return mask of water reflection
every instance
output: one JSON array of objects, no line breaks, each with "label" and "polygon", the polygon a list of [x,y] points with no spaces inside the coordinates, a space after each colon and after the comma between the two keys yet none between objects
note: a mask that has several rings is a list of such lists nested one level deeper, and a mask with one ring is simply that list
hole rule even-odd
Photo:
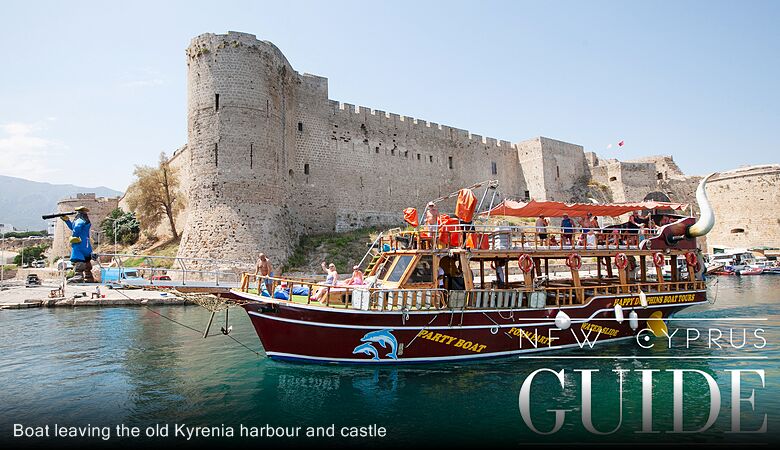
[{"label": "water reflection", "polygon": [[[642,349],[633,341],[596,346],[593,352],[573,351],[554,353],[555,359],[511,359],[444,365],[388,367],[309,365],[274,362],[258,356],[221,335],[205,339],[144,309],[103,309],[0,311],[0,379],[14,381],[5,387],[0,405],[0,426],[19,421],[30,423],[130,423],[140,425],[161,422],[211,425],[326,425],[379,424],[387,427],[393,442],[402,445],[425,440],[459,445],[588,440],[594,442],[603,438],[585,433],[579,420],[582,389],[577,369],[595,369],[593,398],[594,422],[599,430],[613,429],[618,421],[618,379],[613,370],[633,370],[624,377],[624,429],[615,439],[633,441],[641,420],[641,369],[653,369],[653,394],[654,428],[661,430],[671,429],[672,374],[665,370],[694,369],[707,373],[717,382],[724,400],[714,432],[703,436],[653,435],[662,442],[731,438],[721,432],[729,427],[730,376],[726,369],[767,369],[766,387],[762,389],[756,376],[745,375],[742,397],[755,388],[756,410],[745,412],[745,428],[754,427],[760,414],[770,413],[770,430],[779,429],[775,415],[780,411],[777,344],[780,321],[780,277],[733,278],[718,280],[716,303],[684,311],[678,317],[766,317],[769,321],[737,325],[724,319],[705,322],[670,322],[670,326],[699,329],[704,336],[708,327],[765,327],[768,345],[763,349],[712,348],[704,339],[692,342],[689,348],[671,348],[656,338],[654,348]],[[570,409],[563,431],[548,439],[530,432],[520,418],[517,401],[521,385],[531,372],[543,368],[566,371],[564,389],[550,373],[535,379],[532,409],[539,429],[552,427],[551,409]],[[684,404],[687,429],[706,419],[709,390],[699,374],[686,374]],[[209,313],[198,307],[160,308],[162,313],[199,330],[204,328]],[[231,314],[234,338],[263,353],[257,337],[245,314]],[[769,360],[685,359],[565,359],[586,354],[613,357],[721,356],[768,355]]]}]

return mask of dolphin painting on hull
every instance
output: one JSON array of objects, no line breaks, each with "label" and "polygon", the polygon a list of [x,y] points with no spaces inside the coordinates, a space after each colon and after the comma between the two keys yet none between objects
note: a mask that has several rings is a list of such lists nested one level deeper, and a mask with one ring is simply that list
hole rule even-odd
[{"label": "dolphin painting on hull", "polygon": [[355,354],[363,354],[371,356],[373,360],[379,360],[378,351],[369,343],[363,343],[355,348],[352,353]]},{"label": "dolphin painting on hull", "polygon": [[378,343],[383,348],[389,348],[391,352],[384,356],[397,360],[397,349],[398,345],[397,340],[392,333],[393,329],[383,329],[365,334],[361,341],[367,343]]}]

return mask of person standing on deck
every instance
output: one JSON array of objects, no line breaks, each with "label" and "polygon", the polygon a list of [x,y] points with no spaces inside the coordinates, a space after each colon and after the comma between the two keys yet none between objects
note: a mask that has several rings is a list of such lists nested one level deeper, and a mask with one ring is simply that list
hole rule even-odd
[{"label": "person standing on deck", "polygon": [[541,245],[548,245],[548,240],[547,229],[546,227],[550,224],[547,220],[544,215],[539,215],[539,218],[537,219],[535,224],[536,228],[536,232],[540,241]]},{"label": "person standing on deck", "polygon": [[[256,263],[256,267],[255,276],[268,277],[274,277],[272,265],[270,261],[264,253],[260,253],[258,259]],[[265,278],[264,284],[268,290],[272,284],[272,280]]]},{"label": "person standing on deck", "polygon": [[573,221],[569,218],[568,214],[564,214],[561,222],[562,234],[562,245],[566,245],[568,241],[568,245],[574,245],[572,240],[574,229],[574,225]]},{"label": "person standing on deck", "polygon": [[90,283],[95,282],[92,273],[92,249],[90,241],[90,235],[91,223],[87,214],[90,210],[83,206],[75,207],[76,215],[73,223],[68,216],[62,216],[61,218],[72,232],[72,236],[69,240],[72,249],[70,259],[74,264],[74,276],[67,281],[77,283],[85,282]]}]

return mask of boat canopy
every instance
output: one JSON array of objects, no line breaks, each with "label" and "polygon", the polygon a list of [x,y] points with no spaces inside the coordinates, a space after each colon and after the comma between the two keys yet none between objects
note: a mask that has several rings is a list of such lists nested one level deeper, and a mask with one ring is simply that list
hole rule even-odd
[{"label": "boat canopy", "polygon": [[481,213],[482,217],[487,215],[494,216],[537,217],[542,214],[546,217],[560,217],[566,214],[573,217],[583,217],[590,213],[596,216],[605,216],[616,217],[637,210],[667,209],[682,210],[688,208],[688,204],[653,201],[648,201],[624,203],[597,204],[589,203],[568,203],[552,201],[540,201],[532,200],[528,202],[521,202],[509,200],[505,200],[489,211]]}]

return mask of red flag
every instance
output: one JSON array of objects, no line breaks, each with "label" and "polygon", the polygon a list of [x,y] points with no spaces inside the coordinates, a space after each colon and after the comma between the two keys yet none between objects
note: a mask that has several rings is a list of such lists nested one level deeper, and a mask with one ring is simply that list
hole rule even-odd
[{"label": "red flag", "polygon": [[622,139],[618,144],[619,148],[620,147],[624,146],[624,142]]}]

